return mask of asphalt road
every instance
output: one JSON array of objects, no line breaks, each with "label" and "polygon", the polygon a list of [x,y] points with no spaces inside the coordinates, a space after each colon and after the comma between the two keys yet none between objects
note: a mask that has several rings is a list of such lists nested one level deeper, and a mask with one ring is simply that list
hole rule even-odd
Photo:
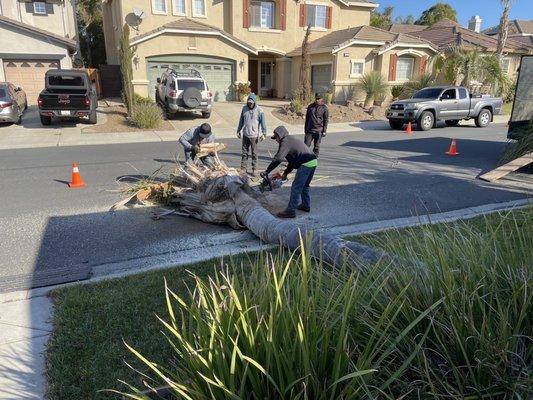
[{"label": "asphalt road", "polygon": [[[228,227],[208,225],[192,219],[174,216],[160,221],[151,220],[151,210],[139,209],[109,213],[109,207],[120,199],[118,179],[130,176],[142,178],[161,168],[161,175],[173,168],[177,142],[150,143],[9,150],[0,150],[0,292],[88,278],[94,269],[105,270],[109,266],[160,257],[175,258],[184,250],[197,249],[202,252],[210,252],[209,244],[237,240]],[[312,188],[312,214],[300,216],[298,222],[317,227],[339,226],[457,209],[524,198],[533,194],[531,176],[524,176],[521,181],[505,181],[493,185],[476,179],[477,174],[494,166],[504,146],[506,127],[494,124],[483,130],[472,125],[454,128],[441,127],[428,132],[417,132],[409,136],[402,132],[382,129],[330,134],[323,142],[320,163]],[[71,190],[65,186],[70,177],[70,163],[78,162],[83,176],[88,185],[87,189]],[[230,145],[223,158],[232,166],[238,166],[240,161],[240,142],[236,140],[222,140]],[[260,144],[260,167],[265,168],[275,148],[275,142],[268,140]],[[449,157],[444,154],[453,136],[458,139],[459,157]],[[286,195],[289,189],[284,187],[281,191]]]}]

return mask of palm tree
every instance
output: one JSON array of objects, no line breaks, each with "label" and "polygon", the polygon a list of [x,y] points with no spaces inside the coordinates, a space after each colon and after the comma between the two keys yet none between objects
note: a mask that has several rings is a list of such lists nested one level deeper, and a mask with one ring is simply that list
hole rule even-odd
[{"label": "palm tree", "polygon": [[506,43],[508,35],[508,30],[509,16],[512,0],[500,0],[503,7],[503,12],[500,21],[499,29],[498,44],[496,53],[498,57],[500,64],[502,63],[503,59],[503,53]]},{"label": "palm tree", "polygon": [[466,86],[471,88],[474,83],[480,84],[491,87],[493,91],[497,91],[505,85],[507,78],[501,67],[497,56],[492,53],[487,53],[478,48],[469,49],[460,47],[452,47],[442,56],[437,59],[435,63],[435,69],[437,73],[441,75],[445,82],[450,84]]}]

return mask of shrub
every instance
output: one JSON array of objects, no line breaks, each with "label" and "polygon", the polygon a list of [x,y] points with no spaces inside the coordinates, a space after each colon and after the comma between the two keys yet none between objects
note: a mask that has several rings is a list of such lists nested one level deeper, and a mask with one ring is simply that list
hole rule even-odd
[{"label": "shrub", "polygon": [[401,85],[396,85],[391,87],[391,95],[393,99],[393,100],[397,100],[402,96],[404,91],[404,87]]},{"label": "shrub", "polygon": [[247,98],[251,93],[251,83],[249,82],[235,82],[234,85],[235,91],[237,94],[240,101],[245,101]]},{"label": "shrub", "polygon": [[151,98],[139,95],[140,94],[134,93],[133,98],[133,103],[136,105],[145,105],[154,104],[154,102]]},{"label": "shrub", "polygon": [[366,94],[364,107],[369,107],[373,104],[374,100],[387,93],[388,87],[387,83],[383,77],[380,73],[376,71],[372,71],[363,75],[358,85],[359,88]]},{"label": "shrub", "polygon": [[330,104],[332,103],[333,99],[333,93],[332,93],[328,91],[324,95],[325,103],[329,105]]},{"label": "shrub", "polygon": [[155,104],[137,104],[132,107],[131,119],[131,123],[135,126],[141,129],[153,129],[158,127],[161,125],[163,118],[161,109]]}]

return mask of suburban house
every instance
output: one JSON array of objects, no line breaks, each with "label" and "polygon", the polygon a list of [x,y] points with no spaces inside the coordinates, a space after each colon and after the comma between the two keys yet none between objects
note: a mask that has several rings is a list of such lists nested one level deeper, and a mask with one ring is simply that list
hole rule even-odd
[{"label": "suburban house", "polygon": [[[519,42],[533,48],[533,20],[510,20],[509,23],[508,38],[514,41]],[[499,26],[495,26],[483,31],[484,34],[495,37],[498,37],[499,33]]]},{"label": "suburban house", "polygon": [[44,86],[44,73],[51,68],[72,68],[72,58],[78,50],[77,35],[77,27],[75,13],[75,0],[51,0],[41,1],[19,0],[0,0],[0,81],[8,81],[24,89],[30,105],[36,103],[37,96]]},{"label": "suburban house", "polygon": [[[440,53],[444,53],[453,46],[457,46],[469,48],[480,48],[487,52],[495,52],[497,48],[498,42],[497,37],[478,32],[481,20],[474,17],[471,21],[471,29],[464,28],[456,22],[449,19],[444,19],[429,27],[425,27],[416,25],[400,24],[393,24],[389,26],[388,31],[392,33],[405,33],[433,43]],[[533,46],[517,41],[515,37],[510,37],[508,40],[504,49],[503,70],[511,77],[515,77],[520,63],[520,59],[523,54],[528,54],[532,52]]]}]

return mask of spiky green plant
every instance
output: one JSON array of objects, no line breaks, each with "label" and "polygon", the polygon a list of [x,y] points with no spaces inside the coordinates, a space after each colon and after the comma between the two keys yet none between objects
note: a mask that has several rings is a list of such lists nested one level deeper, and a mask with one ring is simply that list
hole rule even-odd
[{"label": "spiky green plant", "polygon": [[404,84],[404,94],[410,97],[412,97],[415,92],[424,88],[434,86],[436,82],[435,75],[428,73],[424,73]]},{"label": "spiky green plant", "polygon": [[386,81],[379,71],[371,71],[363,75],[358,83],[357,87],[361,90],[366,94],[365,99],[365,106],[366,108],[371,106],[376,98],[386,95],[388,88]]},{"label": "spiky green plant", "polygon": [[391,87],[391,93],[393,100],[396,100],[400,98],[404,93],[404,86],[400,85],[396,85]]}]

